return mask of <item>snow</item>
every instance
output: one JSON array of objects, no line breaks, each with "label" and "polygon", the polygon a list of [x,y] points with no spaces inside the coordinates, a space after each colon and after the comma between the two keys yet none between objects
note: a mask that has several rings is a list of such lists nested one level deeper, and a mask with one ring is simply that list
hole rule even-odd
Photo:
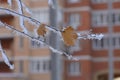
[{"label": "snow", "polygon": [[[24,20],[23,16],[20,16],[20,25],[24,32],[27,33],[28,33],[28,32],[24,24]],[[21,0],[16,0],[18,5],[18,12],[21,14],[23,14],[23,8]]]},{"label": "snow", "polygon": [[102,34],[90,34],[90,36],[89,34],[87,38],[90,39],[96,39],[100,40],[105,36]]},{"label": "snow", "polygon": [[105,36],[101,33],[102,34],[92,34],[91,32],[89,33],[90,32],[86,33],[85,32],[83,33],[77,33],[78,37],[78,39],[86,39],[84,40],[89,39],[96,39],[100,40]]},{"label": "snow", "polygon": [[49,46],[50,50],[52,50],[52,52],[60,54],[63,54],[63,52],[59,51],[58,50],[53,48],[54,47]]}]

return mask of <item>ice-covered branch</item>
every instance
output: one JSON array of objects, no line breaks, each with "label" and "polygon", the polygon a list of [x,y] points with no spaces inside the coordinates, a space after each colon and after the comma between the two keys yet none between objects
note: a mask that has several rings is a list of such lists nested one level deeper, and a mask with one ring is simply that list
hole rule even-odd
[{"label": "ice-covered branch", "polygon": [[31,10],[22,2],[22,4],[26,12],[29,12],[27,13],[32,14]]},{"label": "ice-covered branch", "polygon": [[79,32],[77,33],[78,37],[78,39],[86,39],[84,40],[89,39],[96,39],[101,40],[104,36],[102,33],[98,34],[92,34],[91,30],[89,31]]},{"label": "ice-covered branch", "polygon": [[[24,23],[24,19],[23,16],[20,16],[20,27],[22,28],[25,33],[27,33],[28,32],[26,28]],[[23,8],[22,1],[20,0],[16,0],[18,5],[18,10],[20,14],[23,14]]]},{"label": "ice-covered branch", "polygon": [[5,52],[2,47],[1,42],[0,40],[0,49],[2,56],[3,59],[6,64],[7,65],[8,65],[10,69],[14,69],[14,64],[11,64]]},{"label": "ice-covered branch", "polygon": [[[0,22],[3,23],[4,26],[7,26],[5,27],[11,30],[12,30],[18,34],[22,35],[23,36],[28,37],[28,38],[41,44],[43,44],[49,47],[50,49],[51,50],[56,53],[65,55],[66,56],[70,59],[73,60],[80,60],[76,58],[71,55],[68,54],[68,53],[61,51],[58,50],[53,48],[53,47],[49,45],[43,41],[39,39],[36,37],[34,37],[28,34],[28,32],[27,34],[25,30],[22,32],[16,29],[10,25],[6,24],[7,23]],[[76,36],[74,33],[71,33],[69,37],[74,37],[70,39],[99,39],[99,40],[104,36],[102,34],[98,35],[100,34],[92,34],[91,31],[89,32],[83,32],[85,33],[81,32],[75,32],[77,34]],[[37,20],[33,18],[22,14],[22,12],[19,13],[9,9],[4,8],[0,8],[0,10],[4,11],[15,16],[21,17],[22,19],[26,19],[33,22],[37,25],[43,24]],[[61,33],[63,33],[63,36],[69,35],[69,31],[70,32],[72,31],[71,30],[73,31],[71,32],[74,32],[75,31],[71,28],[67,29],[65,29],[62,31],[55,28],[51,26],[47,25],[45,25],[45,29],[46,27],[47,29],[56,33],[59,34],[60,37],[62,37]],[[19,5],[23,4],[22,3],[21,4],[18,0]],[[68,38],[67,40],[69,40]]]},{"label": "ice-covered branch", "polygon": [[46,45],[50,50],[56,53],[65,55],[65,56],[69,58],[67,59],[76,60],[80,60],[78,59],[73,56],[69,54],[58,50],[49,45],[43,41],[38,38],[37,38],[26,33],[20,31],[16,29],[10,25],[9,25],[5,23],[1,22],[3,26],[4,25],[7,29],[12,30],[18,34],[21,35],[25,37],[27,37],[32,40],[38,42],[38,43]]},{"label": "ice-covered branch", "polygon": [[[29,16],[24,15],[16,12],[12,10],[4,8],[0,8],[0,10],[2,10],[13,15],[16,15],[24,18],[28,20],[33,22],[38,25],[42,24],[42,23],[35,19]],[[93,33],[91,36],[91,31],[87,31],[89,32],[80,32],[76,33],[78,34],[78,39],[98,39],[99,38],[100,39],[100,37],[99,37],[98,36],[97,34],[95,38],[95,35],[93,38]],[[46,24],[47,29],[56,33],[60,35],[61,31],[51,26],[47,25]],[[86,35],[87,35],[87,36],[86,37]],[[90,35],[90,36],[89,37],[89,35]],[[102,36],[101,37],[102,39]]]},{"label": "ice-covered branch", "polygon": [[[0,10],[12,15],[20,17],[24,17],[23,18],[28,20],[29,21],[33,22],[37,25],[43,24],[41,22],[29,16],[24,15],[20,13],[14,11],[6,8],[1,8],[0,6]],[[47,28],[52,31],[57,33],[59,30],[51,26],[47,25],[46,26]]]}]

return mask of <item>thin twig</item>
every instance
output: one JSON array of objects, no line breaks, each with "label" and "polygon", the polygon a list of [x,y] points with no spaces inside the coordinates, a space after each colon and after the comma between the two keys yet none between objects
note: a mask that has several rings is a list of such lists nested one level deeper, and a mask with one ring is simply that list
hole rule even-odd
[{"label": "thin twig", "polygon": [[[12,14],[14,14],[22,17],[28,19],[32,21],[38,25],[39,24],[43,24],[41,22],[29,16],[24,15],[12,10],[5,8],[1,8],[0,6],[0,10],[6,11]],[[59,32],[59,30],[58,30],[55,28],[48,25],[45,26],[49,28],[50,28],[50,29],[55,31],[58,32]],[[61,32],[62,31],[60,31],[60,32]]]},{"label": "thin twig", "polygon": [[[42,23],[35,19],[29,16],[24,15],[16,12],[12,10],[4,8],[0,8],[0,10],[6,11],[19,16],[23,16],[22,17],[30,20],[37,24],[37,25],[42,24]],[[88,39],[86,35],[88,33],[82,33],[84,35],[80,35],[81,33],[78,33],[78,39]],[[56,29],[57,28],[52,27],[48,25],[45,26],[47,27],[53,31],[58,32],[56,33],[61,33],[61,31]],[[88,35],[92,34],[91,33],[91,30],[90,33]],[[98,38],[93,38],[96,39]],[[101,37],[101,39],[102,39],[102,38]]]},{"label": "thin twig", "polygon": [[15,31],[21,34],[30,38],[31,39],[44,44],[49,47],[49,49],[56,52],[56,53],[63,54],[67,57],[69,58],[67,59],[76,60],[80,60],[78,59],[77,59],[71,55],[61,51],[57,50],[43,41],[39,39],[28,34],[20,31],[9,25],[8,24],[1,22],[2,23],[3,23],[3,25],[10,29]]}]

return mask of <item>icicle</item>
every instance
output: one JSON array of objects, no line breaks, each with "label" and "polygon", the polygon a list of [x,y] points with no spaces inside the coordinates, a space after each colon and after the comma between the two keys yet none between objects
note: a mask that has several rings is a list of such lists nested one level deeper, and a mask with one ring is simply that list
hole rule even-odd
[{"label": "icicle", "polygon": [[49,7],[50,5],[51,7],[51,8],[55,9],[55,7],[53,1],[54,0],[48,0]]},{"label": "icicle", "polygon": [[11,6],[12,4],[12,0],[7,0],[9,5]]},{"label": "icicle", "polygon": [[7,57],[5,52],[2,48],[1,43],[0,41],[0,49],[2,56],[2,57],[4,61],[9,67],[10,69],[14,69],[14,64],[10,64],[8,57]]}]

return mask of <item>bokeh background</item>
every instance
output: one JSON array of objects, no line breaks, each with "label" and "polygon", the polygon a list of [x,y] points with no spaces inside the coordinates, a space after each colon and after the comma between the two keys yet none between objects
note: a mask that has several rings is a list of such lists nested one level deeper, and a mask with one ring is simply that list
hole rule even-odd
[{"label": "bokeh background", "polygon": [[[49,25],[53,25],[51,27],[56,26],[53,28],[60,29],[64,28],[70,25],[71,26],[77,31],[75,32],[84,32],[82,33],[88,32],[92,30],[92,33],[99,34],[101,33],[105,35],[104,36],[102,40],[95,40],[97,39],[89,40],[85,40],[83,39],[77,40],[75,46],[69,47],[67,47],[55,33],[49,32],[46,36],[46,37],[45,41],[57,49],[65,52],[72,55],[77,58],[81,59],[77,61],[71,60],[69,60],[66,56],[53,53],[48,47],[40,44],[26,37],[20,35],[16,35],[16,33],[13,33],[13,30],[9,30],[4,27],[1,23],[0,28],[0,39],[2,43],[3,48],[6,52],[7,55],[10,60],[11,63],[15,65],[15,69],[14,70],[10,70],[8,66],[3,61],[2,57],[0,57],[0,80],[119,80],[120,74],[120,0],[53,0],[54,2],[54,8],[51,8],[51,5],[48,5],[48,0],[22,0],[25,5],[23,9],[24,9],[24,15],[30,16],[38,20],[42,23]],[[13,26],[18,30],[22,30],[20,26],[19,17],[2,11],[0,9],[0,19],[1,21]],[[18,5],[16,1],[17,0],[12,0],[12,5],[10,6],[7,1],[8,0],[0,0],[0,7],[4,7],[13,10],[17,12],[18,10]],[[38,26],[35,25],[28,20],[24,20],[26,28],[28,29],[30,35],[35,36],[34,31]],[[26,7],[28,7],[30,12],[26,12]]]}]

